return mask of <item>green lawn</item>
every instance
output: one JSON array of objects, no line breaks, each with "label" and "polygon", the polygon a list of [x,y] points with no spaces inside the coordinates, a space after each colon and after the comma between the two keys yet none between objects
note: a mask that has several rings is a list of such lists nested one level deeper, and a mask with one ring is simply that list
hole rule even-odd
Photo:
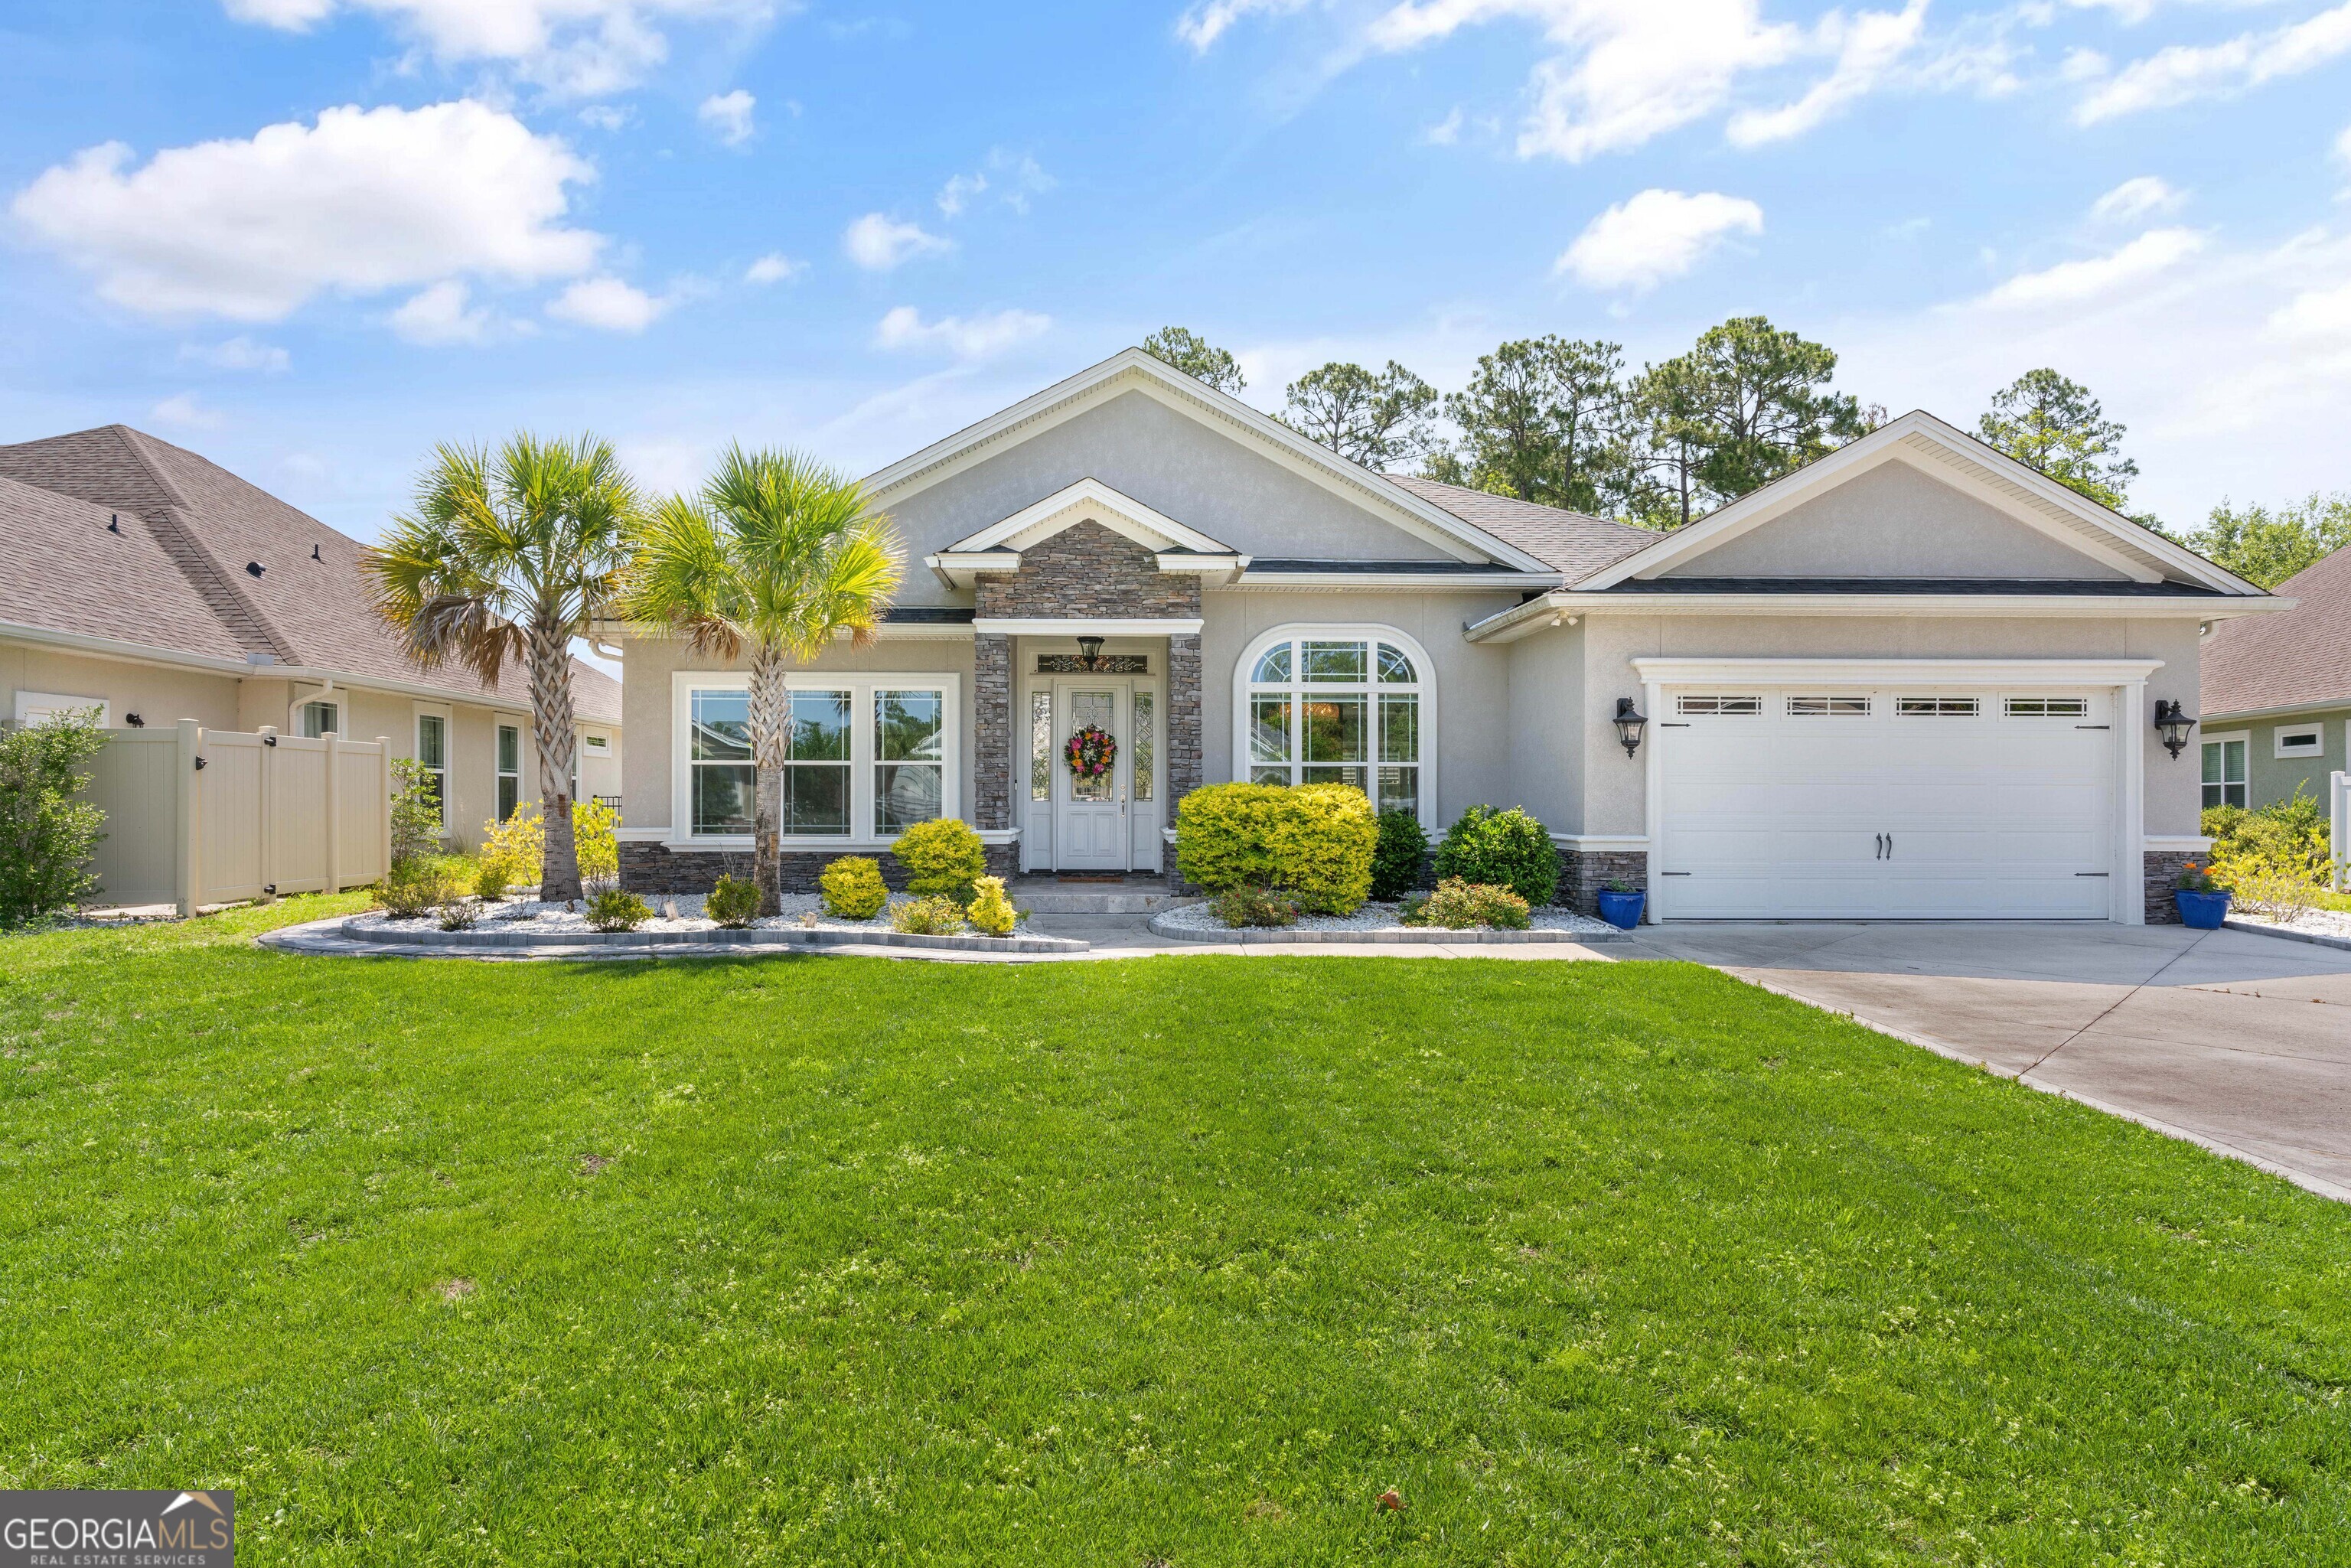
[{"label": "green lawn", "polygon": [[981,967],[845,959],[526,966],[296,957],[254,948],[252,932],[329,907],[316,899],[188,925],[0,941],[0,1486],[235,1486],[250,1563],[2311,1563],[2351,1557],[2351,1213],[2235,1164],[1929,1056],[1696,967],[1641,964],[1174,957],[1112,964]]}]

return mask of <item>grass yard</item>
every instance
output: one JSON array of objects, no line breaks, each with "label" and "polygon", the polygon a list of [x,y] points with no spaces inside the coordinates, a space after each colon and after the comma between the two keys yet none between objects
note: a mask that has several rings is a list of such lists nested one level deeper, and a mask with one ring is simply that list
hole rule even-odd
[{"label": "grass yard", "polygon": [[249,1563],[1704,1563],[2303,1564],[2351,1559],[2351,1212],[2232,1163],[1947,1062],[1691,966],[1185,957],[1013,968],[819,958],[531,967],[293,957],[254,948],[252,932],[334,907],[311,899],[176,928],[53,934],[0,946],[0,1486],[234,1486]]}]

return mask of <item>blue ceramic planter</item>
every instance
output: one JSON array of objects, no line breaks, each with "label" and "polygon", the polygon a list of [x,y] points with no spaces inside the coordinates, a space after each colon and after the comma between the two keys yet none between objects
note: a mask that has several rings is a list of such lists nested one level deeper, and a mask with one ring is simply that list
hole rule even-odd
[{"label": "blue ceramic planter", "polygon": [[1603,890],[1597,896],[1600,916],[1614,927],[1629,931],[1638,925],[1642,918],[1646,895],[1646,891],[1625,893]]},{"label": "blue ceramic planter", "polygon": [[2208,930],[2220,928],[2228,911],[2230,894],[2224,891],[2208,892],[2175,890],[2175,903],[2184,924],[2190,928]]}]

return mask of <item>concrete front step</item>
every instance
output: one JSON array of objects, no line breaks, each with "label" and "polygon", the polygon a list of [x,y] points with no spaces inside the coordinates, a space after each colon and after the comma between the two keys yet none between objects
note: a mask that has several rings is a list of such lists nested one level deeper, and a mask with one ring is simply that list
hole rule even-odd
[{"label": "concrete front step", "polygon": [[1033,915],[1148,915],[1199,901],[1196,896],[1176,894],[1160,879],[1132,878],[1122,882],[1091,884],[1044,877],[1017,879],[1007,890],[1016,907]]}]

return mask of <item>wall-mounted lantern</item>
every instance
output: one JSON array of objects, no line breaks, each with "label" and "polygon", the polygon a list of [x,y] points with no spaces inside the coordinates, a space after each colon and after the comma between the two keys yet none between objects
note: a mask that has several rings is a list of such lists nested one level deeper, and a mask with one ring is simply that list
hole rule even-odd
[{"label": "wall-mounted lantern", "polygon": [[2158,699],[2153,723],[2170,755],[2176,759],[2189,743],[2190,733],[2197,721],[2186,714],[2178,701],[2170,699]]},{"label": "wall-mounted lantern", "polygon": [[1637,708],[1634,698],[1620,697],[1616,700],[1614,722],[1619,739],[1629,758],[1636,755],[1647,719]]}]

